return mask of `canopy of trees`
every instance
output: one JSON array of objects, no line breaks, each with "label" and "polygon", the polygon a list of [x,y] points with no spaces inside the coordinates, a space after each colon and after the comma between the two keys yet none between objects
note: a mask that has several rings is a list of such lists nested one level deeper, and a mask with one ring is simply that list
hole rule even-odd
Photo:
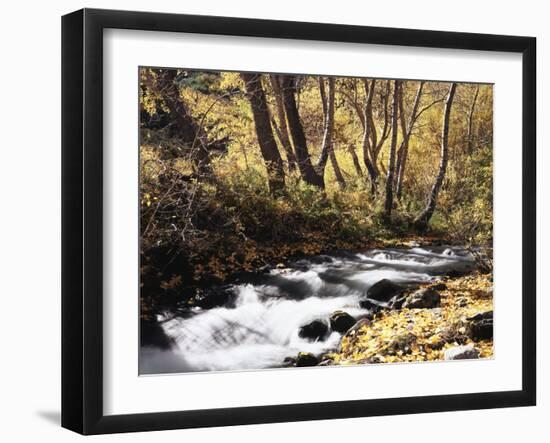
[{"label": "canopy of trees", "polygon": [[[467,245],[490,244],[492,237],[492,85],[422,81],[269,74],[142,68],[140,72],[140,182],[142,273],[158,273],[159,266],[164,271],[174,263],[184,267],[192,280],[199,283],[204,276],[221,280],[239,269],[253,270],[268,262],[296,254],[308,254],[336,248],[356,249],[387,238],[434,235]],[[179,275],[174,282],[163,273],[161,284],[168,288],[181,284]]]}]

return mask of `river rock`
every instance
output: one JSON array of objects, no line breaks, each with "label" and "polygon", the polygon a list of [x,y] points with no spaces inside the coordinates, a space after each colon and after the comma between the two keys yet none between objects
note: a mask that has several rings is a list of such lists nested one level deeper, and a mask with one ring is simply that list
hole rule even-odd
[{"label": "river rock", "polygon": [[403,291],[404,289],[403,287],[387,279],[382,279],[369,288],[367,292],[367,298],[378,301],[383,302],[387,302],[393,297]]},{"label": "river rock", "polygon": [[373,301],[368,299],[365,299],[360,301],[360,306],[361,308],[369,310],[372,314],[375,314],[379,312],[382,308],[380,305]]},{"label": "river rock", "polygon": [[329,366],[333,364],[334,360],[331,358],[322,358],[318,366]]},{"label": "river rock", "polygon": [[443,282],[438,282],[430,286],[431,289],[438,291],[446,290],[447,289],[447,285]]},{"label": "river rock", "polygon": [[299,352],[296,358],[296,367],[308,367],[315,366],[319,364],[319,360],[314,354],[307,352]]},{"label": "river rock", "polygon": [[346,336],[354,335],[358,330],[365,326],[370,326],[371,322],[369,318],[368,317],[364,317],[360,319],[346,332]]},{"label": "river rock", "polygon": [[469,323],[468,331],[469,333],[468,335],[475,341],[493,338],[493,311],[488,311],[486,312],[477,314],[474,316],[467,319]]},{"label": "river rock", "polygon": [[400,334],[393,338],[388,345],[387,350],[388,353],[391,354],[398,352],[409,353],[411,350],[414,343],[417,339],[416,335],[410,332],[407,332]]},{"label": "river rock", "polygon": [[329,328],[327,323],[321,320],[315,320],[301,327],[299,331],[299,336],[308,340],[313,341],[325,339],[329,332]]},{"label": "river rock", "polygon": [[436,291],[430,287],[426,288],[423,288],[416,291],[409,295],[401,307],[405,308],[435,308],[440,306],[441,300],[440,294]]},{"label": "river rock", "polygon": [[198,293],[195,297],[193,304],[203,309],[210,309],[223,306],[226,307],[234,307],[236,296],[231,285],[220,286],[211,288],[206,291]]},{"label": "river rock", "polygon": [[335,311],[330,317],[330,324],[332,331],[334,331],[343,334],[348,331],[351,327],[355,325],[356,321],[354,317],[347,313],[343,311]]},{"label": "river rock", "polygon": [[283,367],[292,367],[296,366],[296,358],[291,356],[287,356],[283,361]]},{"label": "river rock", "polygon": [[398,310],[402,308],[404,303],[407,299],[407,295],[405,294],[400,294],[395,296],[390,300],[389,305],[391,309]]},{"label": "river rock", "polygon": [[467,345],[463,346],[459,346],[447,349],[444,354],[444,359],[448,360],[476,359],[479,358],[479,351],[472,345]]}]

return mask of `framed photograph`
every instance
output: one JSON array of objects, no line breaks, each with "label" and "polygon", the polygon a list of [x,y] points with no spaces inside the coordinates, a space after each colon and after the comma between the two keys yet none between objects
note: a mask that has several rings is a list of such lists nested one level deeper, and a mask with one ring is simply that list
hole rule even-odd
[{"label": "framed photograph", "polygon": [[536,303],[535,38],[232,18],[84,9],[62,17],[62,254],[62,426],[83,434],[93,434],[536,405],[535,307]]}]

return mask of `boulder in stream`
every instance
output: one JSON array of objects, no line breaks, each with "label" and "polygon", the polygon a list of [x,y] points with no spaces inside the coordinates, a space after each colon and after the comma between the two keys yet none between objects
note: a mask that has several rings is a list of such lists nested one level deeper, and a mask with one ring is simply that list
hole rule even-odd
[{"label": "boulder in stream", "polygon": [[402,305],[403,308],[425,308],[429,309],[439,307],[441,302],[441,297],[439,293],[431,287],[422,288],[414,292],[408,296]]},{"label": "boulder in stream", "polygon": [[231,285],[225,285],[221,286],[217,286],[198,293],[193,300],[193,305],[205,309],[210,309],[218,307],[233,307],[236,299],[236,295]]},{"label": "boulder in stream", "polygon": [[360,319],[346,332],[346,336],[350,336],[353,335],[363,327],[366,327],[371,325],[371,321],[368,317],[364,317]]},{"label": "boulder in stream", "polygon": [[349,314],[343,311],[335,311],[330,317],[330,323],[332,331],[334,331],[343,334],[349,330],[356,322],[355,318]]},{"label": "boulder in stream", "polygon": [[379,312],[382,308],[379,304],[373,301],[368,299],[365,299],[360,301],[360,306],[361,308],[369,310],[372,314],[375,314]]},{"label": "boulder in stream", "polygon": [[299,352],[296,358],[296,367],[307,367],[316,366],[319,364],[319,360],[314,354],[307,352]]},{"label": "boulder in stream", "polygon": [[370,299],[382,302],[387,302],[393,297],[398,294],[402,292],[405,288],[387,279],[382,279],[369,288],[366,294],[368,299]]},{"label": "boulder in stream", "polygon": [[321,340],[325,338],[329,333],[329,329],[328,325],[325,321],[319,320],[315,320],[301,327],[299,331],[299,336],[308,340],[313,341]]},{"label": "boulder in stream", "polygon": [[292,367],[296,366],[296,358],[291,356],[287,356],[283,361],[283,367]]}]

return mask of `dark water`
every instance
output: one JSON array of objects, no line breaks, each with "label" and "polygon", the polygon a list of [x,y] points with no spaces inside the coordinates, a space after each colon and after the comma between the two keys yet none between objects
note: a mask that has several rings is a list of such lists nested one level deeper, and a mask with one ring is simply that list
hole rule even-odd
[{"label": "dark water", "polygon": [[358,253],[346,253],[318,256],[296,261],[284,269],[276,269],[254,278],[253,283],[235,284],[226,290],[233,292],[235,303],[230,307],[221,307],[205,310],[198,309],[190,316],[181,317],[169,312],[159,318],[159,324],[173,343],[170,349],[143,347],[140,353],[140,373],[145,374],[205,371],[241,370],[280,367],[285,357],[295,355],[301,351],[317,354],[336,348],[342,335],[333,332],[323,341],[311,342],[298,336],[299,327],[317,319],[327,319],[335,310],[343,310],[356,317],[368,314],[367,310],[361,308],[359,303],[372,285],[384,278],[404,285],[435,281],[451,272],[468,272],[474,269],[474,262],[471,256],[461,248],[435,247],[436,248],[376,249]]}]

